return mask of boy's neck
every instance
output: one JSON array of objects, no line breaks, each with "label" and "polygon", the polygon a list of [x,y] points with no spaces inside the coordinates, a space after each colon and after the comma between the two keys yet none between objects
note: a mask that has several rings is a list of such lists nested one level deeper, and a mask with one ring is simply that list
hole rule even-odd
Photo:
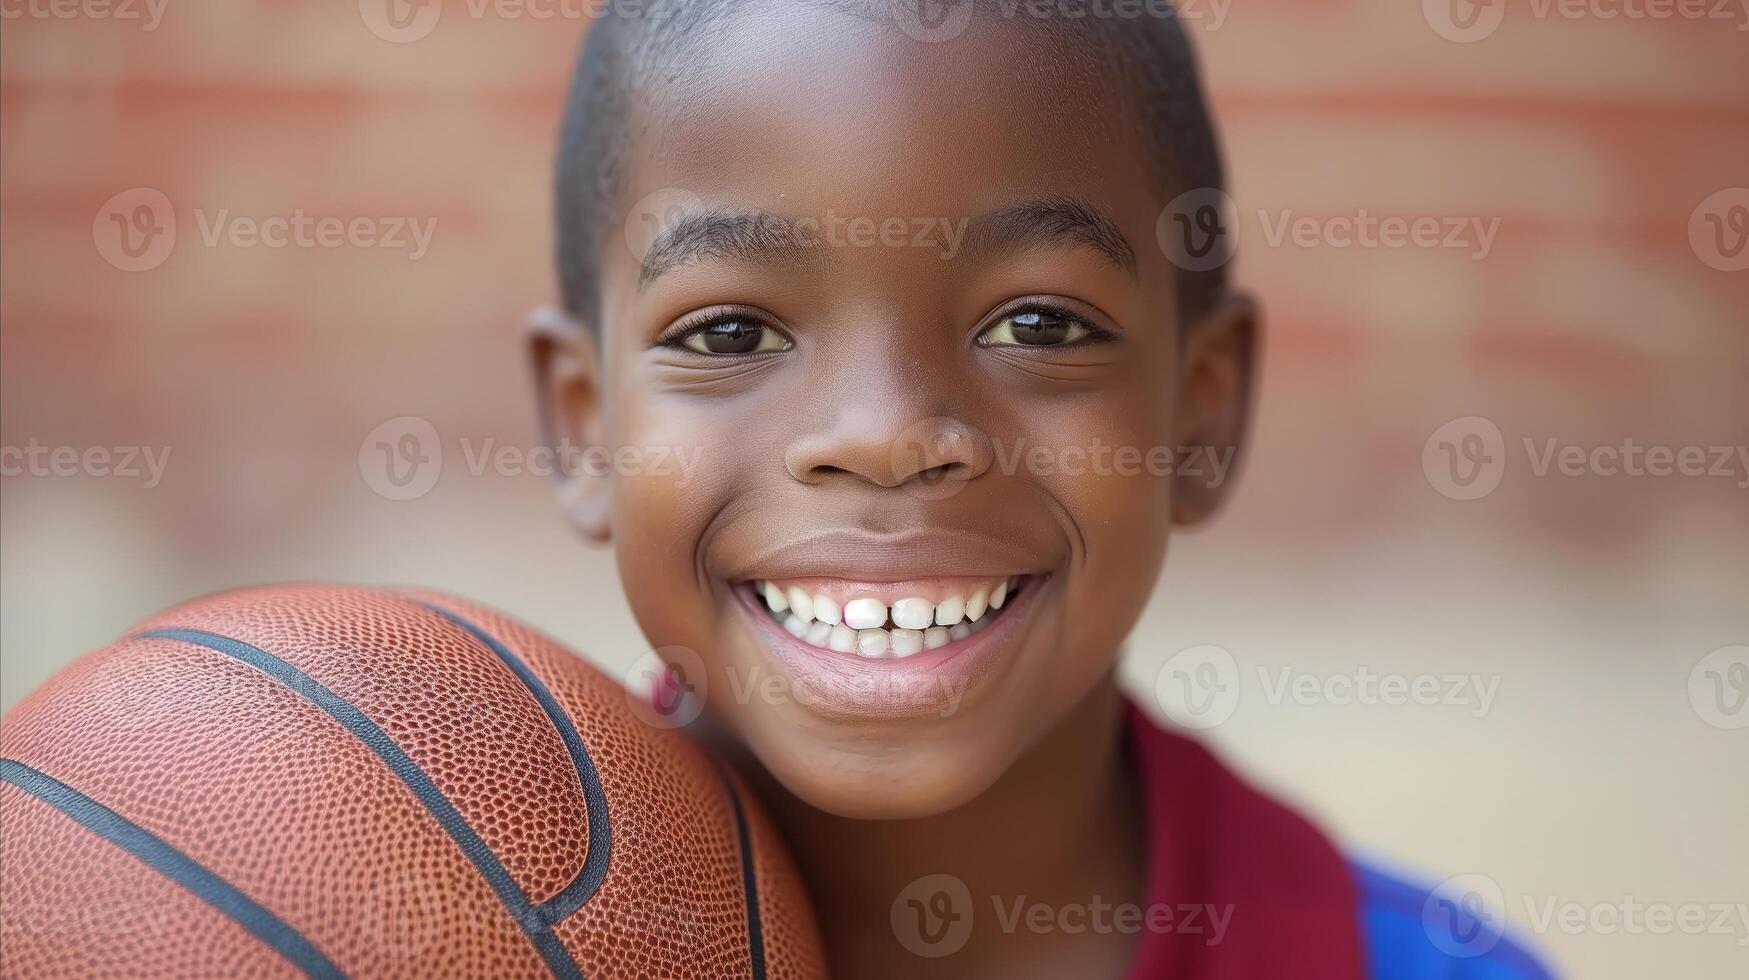
[{"label": "boy's neck", "polygon": [[[792,795],[756,767],[749,773],[804,873],[835,975],[928,975],[933,968],[954,976],[975,976],[985,971],[1013,977],[1017,961],[1052,975],[1052,961],[1070,945],[1082,967],[1094,956],[1110,967],[1088,975],[1120,974],[1131,944],[1125,936],[1034,931],[1012,917],[1038,904],[1056,910],[1093,903],[1144,902],[1145,864],[1140,795],[1122,750],[1126,705],[1110,675],[1068,717],[1013,764],[988,790],[959,808],[932,817],[906,820],[852,820],[817,810]],[[890,917],[893,901],[917,878],[944,873],[961,878],[971,892],[975,927],[965,947],[951,956],[929,960],[907,951],[896,938]]]}]

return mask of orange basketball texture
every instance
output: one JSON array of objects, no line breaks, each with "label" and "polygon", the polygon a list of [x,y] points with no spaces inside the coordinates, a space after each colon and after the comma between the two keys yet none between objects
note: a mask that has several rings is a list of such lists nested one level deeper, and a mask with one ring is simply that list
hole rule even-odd
[{"label": "orange basketball texture", "polygon": [[118,643],[86,655],[20,702],[0,723],[0,972],[9,977],[168,976],[821,977],[824,961],[802,885],[771,827],[741,783],[681,735],[641,721],[620,686],[545,636],[495,611],[441,593],[328,586],[281,586],[237,590],[196,600],[153,617]]}]

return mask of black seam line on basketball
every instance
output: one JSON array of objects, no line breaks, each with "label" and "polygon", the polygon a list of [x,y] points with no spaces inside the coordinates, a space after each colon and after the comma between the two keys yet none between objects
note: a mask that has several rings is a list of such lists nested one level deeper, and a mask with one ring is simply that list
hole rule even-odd
[{"label": "black seam line on basketball", "polygon": [[70,786],[27,765],[11,759],[0,759],[0,782],[9,783],[49,805],[98,836],[123,849],[160,874],[178,884],[241,925],[309,976],[344,980],[345,974],[303,935],[214,872],[160,838]]},{"label": "black seam line on basketball", "polygon": [[739,846],[741,869],[748,923],[748,944],[752,979],[765,980],[766,970],[763,930],[760,916],[756,872],[749,831],[738,792],[730,777],[719,762],[713,759],[712,764],[723,784],[731,804]]},{"label": "black seam line on basketball", "polygon": [[309,675],[271,653],[234,638],[194,629],[160,629],[139,634],[139,638],[161,638],[189,643],[219,652],[264,672],[333,717],[381,759],[422,804],[486,880],[555,976],[562,978],[582,978],[580,970],[495,855],[425,772],[379,727],[360,710]]},{"label": "black seam line on basketball", "polygon": [[607,873],[610,861],[612,841],[607,800],[597,772],[574,723],[544,684],[522,660],[492,635],[453,611],[431,603],[420,603],[466,631],[486,646],[506,665],[540,705],[560,735],[574,766],[586,805],[588,848],[583,866],[573,880],[556,895],[534,909],[549,925],[561,921],[581,908],[598,890]]}]

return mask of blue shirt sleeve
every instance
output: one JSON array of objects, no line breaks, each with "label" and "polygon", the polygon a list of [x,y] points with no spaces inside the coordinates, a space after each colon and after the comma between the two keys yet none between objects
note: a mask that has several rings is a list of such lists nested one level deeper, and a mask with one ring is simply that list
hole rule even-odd
[{"label": "blue shirt sleeve", "polygon": [[1355,862],[1351,867],[1359,897],[1359,914],[1369,980],[1553,980],[1553,974],[1505,932],[1502,922],[1494,921],[1486,911],[1463,901],[1461,897],[1438,893]]}]

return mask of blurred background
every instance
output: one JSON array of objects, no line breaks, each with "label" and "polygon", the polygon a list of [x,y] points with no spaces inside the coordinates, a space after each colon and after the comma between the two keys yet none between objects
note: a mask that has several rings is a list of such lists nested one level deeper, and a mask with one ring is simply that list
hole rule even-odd
[{"label": "blurred background", "polygon": [[[1132,640],[1123,671],[1139,702],[1190,725],[1253,776],[1314,813],[1346,843],[1486,896],[1565,974],[1588,977],[1749,976],[1749,913],[1664,929],[1633,908],[1722,909],[1749,899],[1749,224],[1749,10],[1738,4],[1198,0],[1184,3],[1228,146],[1240,237],[1236,276],[1264,296],[1270,328],[1256,443],[1238,495],[1213,528],[1177,540],[1156,600]],[[160,606],[240,583],[292,579],[424,583],[469,594],[533,620],[615,672],[647,650],[621,599],[610,558],[570,536],[541,477],[480,468],[481,454],[535,444],[519,327],[526,307],[553,300],[548,172],[564,79],[593,3],[340,3],[6,0],[0,33],[0,708]],[[384,470],[382,442],[416,446],[414,479]],[[1187,698],[1174,678],[1216,676],[1219,698]],[[1393,240],[1386,220],[1433,222],[1434,236]]]}]

